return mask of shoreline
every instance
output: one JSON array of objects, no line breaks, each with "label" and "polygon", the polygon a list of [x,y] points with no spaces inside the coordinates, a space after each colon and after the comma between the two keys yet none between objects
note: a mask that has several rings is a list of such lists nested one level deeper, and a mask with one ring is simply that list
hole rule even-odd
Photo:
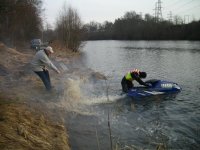
[{"label": "shoreline", "polygon": [[[29,63],[32,58],[34,51],[25,51],[24,54],[21,50],[20,52],[15,49],[10,48],[6,46],[0,42],[0,49],[1,53],[0,60],[0,77],[1,83],[0,90],[1,88],[0,97],[0,130],[2,131],[0,135],[0,149],[51,149],[70,150],[69,136],[65,127],[61,116],[59,116],[59,113],[54,116],[53,111],[48,108],[45,103],[49,101],[56,101],[57,93],[50,93],[46,92],[44,87],[41,81],[34,74],[29,67]],[[62,52],[58,55],[56,55],[56,59],[60,58],[59,62],[62,61],[69,62],[70,57],[74,57],[72,53],[66,58],[61,58],[60,56]],[[53,83],[56,82],[55,74],[52,73],[52,79]]]}]

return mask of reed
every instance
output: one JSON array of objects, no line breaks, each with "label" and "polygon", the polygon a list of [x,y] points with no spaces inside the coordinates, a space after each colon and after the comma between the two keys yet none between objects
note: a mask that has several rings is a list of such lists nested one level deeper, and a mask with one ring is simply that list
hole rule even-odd
[{"label": "reed", "polygon": [[[108,126],[109,134],[110,146],[111,150],[113,150],[112,136],[111,128],[110,121],[110,110],[108,107],[108,113],[107,118]],[[109,86],[106,79],[105,78],[106,89],[106,93],[107,101],[109,101]]]}]

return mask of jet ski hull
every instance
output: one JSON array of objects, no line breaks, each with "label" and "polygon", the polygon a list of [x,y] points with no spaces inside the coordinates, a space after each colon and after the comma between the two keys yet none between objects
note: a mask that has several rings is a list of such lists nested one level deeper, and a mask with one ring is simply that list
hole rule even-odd
[{"label": "jet ski hull", "polygon": [[152,79],[153,80],[149,80],[145,82],[148,83],[152,85],[151,87],[134,87],[128,91],[127,95],[131,97],[146,97],[151,96],[164,94],[168,94],[173,93],[180,92],[181,90],[180,86],[176,83],[168,81]]}]

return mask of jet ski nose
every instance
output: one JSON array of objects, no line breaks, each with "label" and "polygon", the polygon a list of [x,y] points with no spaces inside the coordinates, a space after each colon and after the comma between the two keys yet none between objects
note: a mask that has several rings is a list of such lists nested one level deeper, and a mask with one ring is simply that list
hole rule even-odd
[{"label": "jet ski nose", "polygon": [[180,91],[181,90],[180,86],[179,86],[176,84],[174,84],[174,89],[177,89],[175,90]]}]

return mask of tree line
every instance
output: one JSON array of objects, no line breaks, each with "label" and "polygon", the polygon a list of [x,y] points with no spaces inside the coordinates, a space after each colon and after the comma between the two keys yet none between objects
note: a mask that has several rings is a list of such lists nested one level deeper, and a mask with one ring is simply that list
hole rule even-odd
[{"label": "tree line", "polygon": [[44,15],[43,0],[0,0],[0,41],[2,41],[8,45],[13,46],[20,44],[26,43],[30,43],[30,40],[35,39],[41,39],[46,42],[57,40],[67,48],[65,49],[70,49],[77,52],[81,44],[82,26],[81,19],[78,14],[76,10],[69,6],[64,5],[59,14],[57,18],[55,29],[52,29],[48,23],[45,27],[44,24],[45,20],[44,19]]},{"label": "tree line", "polygon": [[102,24],[95,22],[90,22],[89,24],[85,24],[83,28],[85,32],[84,36],[84,40],[139,40],[200,40],[200,31],[199,29],[200,25],[200,21],[192,21],[191,23],[185,24],[182,18],[178,16],[174,16],[174,21],[163,20],[159,21],[154,17],[148,14],[145,14],[144,18],[139,14],[138,14],[134,11],[130,11],[132,12],[126,12],[123,17],[119,18],[114,21],[114,23],[106,21]]},{"label": "tree line", "polygon": [[0,0],[0,40],[10,45],[14,45],[19,41],[25,41],[29,40],[33,37],[38,37],[41,35],[42,21],[42,16],[41,18],[42,10],[42,1],[40,0]]},{"label": "tree line", "polygon": [[115,20],[114,23],[107,21],[101,24],[96,22],[91,22],[87,24],[83,24],[77,10],[71,7],[64,4],[56,20],[56,24],[53,30],[48,23],[44,27],[44,19],[43,15],[44,9],[42,0],[0,0],[0,40],[9,45],[14,46],[18,43],[29,43],[31,39],[38,38],[43,39],[44,42],[49,41],[57,40],[61,42],[66,48],[74,51],[78,51],[81,45],[81,40],[200,40],[200,21],[194,21],[186,25],[180,17],[176,16],[173,22],[171,21],[163,20],[159,21],[152,16],[147,14],[143,17],[139,14],[133,11],[124,13],[124,16]]}]

